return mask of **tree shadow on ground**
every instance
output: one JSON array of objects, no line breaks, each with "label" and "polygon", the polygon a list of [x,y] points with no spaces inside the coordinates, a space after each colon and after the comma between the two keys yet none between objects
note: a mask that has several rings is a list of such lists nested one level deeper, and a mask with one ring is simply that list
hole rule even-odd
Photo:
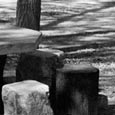
[{"label": "tree shadow on ground", "polygon": [[[89,48],[104,47],[111,46],[109,47],[115,46],[115,42],[114,37],[108,36],[106,35],[109,34],[114,33],[115,31],[113,30],[107,30],[103,31],[99,31],[89,32],[85,32],[81,33],[83,32],[76,34],[62,35],[57,36],[53,35],[55,36],[48,36],[50,37],[46,36],[47,37],[43,36],[42,42],[43,44],[54,45],[64,46],[65,45],[75,45],[75,47],[79,45],[80,48],[86,48],[84,47]],[[104,34],[104,36],[99,36],[102,34]]]},{"label": "tree shadow on ground", "polygon": [[0,20],[0,23],[4,24],[2,23],[7,23],[11,21],[7,20]]},{"label": "tree shadow on ground", "polygon": [[[115,6],[115,1],[112,2],[103,2],[103,5],[101,7],[93,9],[89,9],[84,11],[79,14],[73,14],[69,16],[65,16],[57,19],[57,20],[51,22],[45,25],[41,26],[41,30],[46,30],[50,28],[59,24],[60,23],[71,20],[71,18],[77,17],[76,18],[79,16],[82,16],[86,14],[86,13],[90,13],[90,12],[94,13],[101,10],[113,7]],[[81,20],[81,18],[77,20],[77,21]],[[76,23],[77,23],[77,22],[76,21]]]},{"label": "tree shadow on ground", "polygon": [[13,8],[3,5],[0,4],[0,9],[4,9],[11,10],[15,10],[17,9]]}]

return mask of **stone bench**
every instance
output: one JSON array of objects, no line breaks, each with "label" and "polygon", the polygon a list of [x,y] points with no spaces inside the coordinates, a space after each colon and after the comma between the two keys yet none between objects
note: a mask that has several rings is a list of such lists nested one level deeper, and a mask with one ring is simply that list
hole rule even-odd
[{"label": "stone bench", "polygon": [[88,64],[79,64],[75,65],[71,64],[65,64],[65,66],[63,68],[59,69],[57,69],[57,73],[56,77],[53,78],[51,87],[50,88],[50,98],[51,106],[54,112],[54,115],[98,115],[98,88],[99,74],[99,70],[96,68]]},{"label": "stone bench", "polygon": [[49,100],[48,102],[49,89],[47,85],[41,83],[34,80],[28,80],[20,82],[19,82],[8,84],[3,86],[2,91],[2,98],[4,105],[4,115],[53,115],[53,112],[51,108],[50,107]]}]

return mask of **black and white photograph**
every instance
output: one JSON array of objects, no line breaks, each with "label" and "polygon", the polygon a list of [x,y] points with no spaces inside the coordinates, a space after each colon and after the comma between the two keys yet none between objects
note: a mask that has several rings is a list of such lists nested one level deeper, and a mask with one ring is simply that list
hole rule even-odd
[{"label": "black and white photograph", "polygon": [[0,115],[115,115],[115,0],[0,0]]}]

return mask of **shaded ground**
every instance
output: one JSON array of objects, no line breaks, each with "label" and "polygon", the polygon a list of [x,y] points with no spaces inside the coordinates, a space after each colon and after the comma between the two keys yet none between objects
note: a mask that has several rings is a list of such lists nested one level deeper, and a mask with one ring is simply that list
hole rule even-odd
[{"label": "shaded ground", "polygon": [[[66,5],[62,7],[62,5],[58,4],[56,8],[55,5],[56,4],[49,3],[49,5],[47,7],[47,2],[44,3],[43,6],[41,22],[41,29],[44,35],[46,36],[50,35],[54,36],[58,35],[57,36],[63,35],[63,37],[56,39],[55,38],[53,42],[53,36],[52,39],[52,43],[51,41],[51,37],[45,39],[49,40],[49,44],[55,45],[53,44],[60,45],[74,45],[87,43],[91,42],[95,43],[100,42],[104,43],[106,40],[106,42],[110,41],[114,41],[114,35],[115,29],[114,31],[115,25],[114,19],[115,17],[115,12],[114,14],[115,9],[114,7],[115,3],[114,2],[110,3],[106,2],[102,3],[91,4],[85,3],[80,3],[75,5],[75,4],[73,1],[74,7],[70,7],[72,6],[72,2],[71,5],[71,6]],[[46,10],[44,9],[48,9],[48,7],[51,7],[52,9]],[[56,9],[52,11],[50,11],[54,8]]]},{"label": "shaded ground", "polygon": [[[102,89],[100,93],[101,94],[106,95],[109,101],[109,105],[113,105],[108,107],[101,110],[102,115],[114,115],[115,111],[115,98],[115,43],[115,1],[111,1],[93,0],[85,0],[82,2],[79,0],[46,0],[42,0],[42,7],[41,26],[41,30],[43,33],[43,40],[41,46],[42,47],[53,47],[64,50],[66,55],[66,59],[65,62],[68,63],[91,63],[100,70],[100,89]],[[4,8],[4,3],[0,2],[0,16],[1,22],[5,22],[9,21],[15,23],[15,11],[16,7],[15,0],[11,1],[8,1],[11,3],[5,4],[6,8],[5,6]],[[15,57],[9,56],[7,64],[6,69],[9,70],[9,67],[12,68],[16,67],[16,62],[17,60],[15,55],[12,55]],[[13,67],[11,67],[10,66],[11,63],[13,63]],[[70,46],[70,48],[66,47]]]},{"label": "shaded ground", "polygon": [[[106,95],[108,99],[109,105],[114,105],[115,103],[115,50],[115,38],[114,40],[115,34],[115,3],[114,1],[110,2],[105,1],[107,2],[84,3],[75,4],[75,2],[71,3],[71,7],[66,4],[63,5],[64,9],[62,13],[61,7],[62,8],[61,4],[58,4],[56,11],[52,11],[51,13],[51,9],[46,11],[45,8],[42,12],[43,18],[43,23],[41,27],[41,29],[43,32],[45,36],[51,35],[49,36],[51,37],[44,37],[43,42],[44,44],[48,44],[56,48],[62,49],[65,51],[66,55],[66,63],[91,63],[100,70],[100,89],[102,89],[100,93],[101,94]],[[114,106],[110,106],[104,110],[104,113],[102,111],[100,112],[104,114],[108,115],[112,115],[115,113],[115,109]],[[70,50],[66,50],[65,46],[69,46],[67,45],[71,45],[71,48],[67,48]],[[44,17],[48,17],[49,21],[49,22],[46,21]],[[51,3],[52,4],[49,3],[51,7],[55,7],[55,5]],[[43,5],[44,5],[48,3],[44,3]],[[56,35],[54,38],[54,34]]]},{"label": "shaded ground", "polygon": [[[44,35],[46,36],[50,35],[50,37],[44,37],[43,42],[45,44],[54,45],[52,46],[60,49],[64,47],[66,46],[64,45],[72,45],[72,49],[71,47],[69,51],[64,50],[66,53],[66,63],[91,63],[100,70],[100,88],[104,90],[101,93],[108,96],[109,104],[115,104],[114,90],[115,82],[115,57],[114,59],[115,53],[115,38],[114,40],[115,34],[115,1],[110,2],[105,2],[86,3],[82,3],[76,4],[75,2],[71,3],[71,7],[66,4],[62,6],[65,8],[62,13],[61,10],[61,4],[58,4],[56,11],[52,12],[44,9],[42,12],[43,16],[43,21],[45,22],[46,21],[44,17],[48,17],[46,16],[48,15],[49,22],[45,23],[42,23],[46,25],[42,25],[41,30],[43,30]],[[52,2],[51,4],[49,3],[53,8]],[[56,37],[53,37],[55,33]],[[48,3],[42,4],[44,5]],[[62,35],[61,37],[59,36]]]}]

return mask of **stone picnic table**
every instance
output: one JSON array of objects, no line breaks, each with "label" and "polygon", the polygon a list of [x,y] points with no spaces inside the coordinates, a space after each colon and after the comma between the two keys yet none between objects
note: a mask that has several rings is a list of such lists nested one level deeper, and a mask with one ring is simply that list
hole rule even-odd
[{"label": "stone picnic table", "polygon": [[[4,68],[6,61],[7,55],[13,53],[24,53],[34,51],[38,46],[42,37],[42,36],[41,32],[29,29],[23,28],[18,27],[13,25],[7,24],[0,24],[0,91],[1,93],[1,89],[4,83],[3,80],[3,74]],[[3,108],[1,96],[0,94],[0,114],[3,113],[3,109],[1,108]]]}]

